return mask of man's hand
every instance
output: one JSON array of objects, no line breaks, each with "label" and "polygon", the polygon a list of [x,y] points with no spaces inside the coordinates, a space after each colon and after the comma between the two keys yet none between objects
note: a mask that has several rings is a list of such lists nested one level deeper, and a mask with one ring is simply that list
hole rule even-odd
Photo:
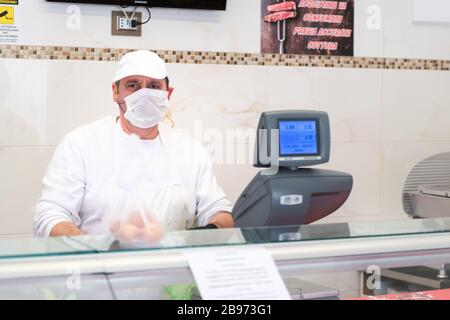
[{"label": "man's hand", "polygon": [[77,226],[70,222],[60,222],[54,226],[50,233],[50,237],[69,236],[78,236],[83,234],[79,228]]},{"label": "man's hand", "polygon": [[163,230],[158,222],[153,219],[149,218],[145,222],[141,215],[137,212],[131,214],[129,219],[125,221],[118,221],[112,224],[110,229],[112,233],[116,236],[119,241],[131,242],[144,241],[149,243],[153,243],[157,242],[162,238],[163,234]]},{"label": "man's hand", "polygon": [[234,226],[234,222],[232,216],[230,212],[221,211],[216,214],[213,218],[208,221],[208,224],[213,224],[217,226],[219,228],[233,228]]}]

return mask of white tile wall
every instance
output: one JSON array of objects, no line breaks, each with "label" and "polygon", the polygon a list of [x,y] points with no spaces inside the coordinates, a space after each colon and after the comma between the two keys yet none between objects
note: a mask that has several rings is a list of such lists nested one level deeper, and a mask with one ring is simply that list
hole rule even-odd
[{"label": "white tile wall", "polygon": [[450,97],[449,92],[450,76],[450,72],[425,71],[419,73],[412,71],[405,71],[383,70],[383,83],[384,83],[382,95],[383,103],[383,119],[382,123],[383,133],[383,141],[389,142],[436,141],[450,141],[450,128],[449,124],[450,114]]},{"label": "white tile wall", "polygon": [[213,111],[227,114],[231,114],[253,112],[265,107],[268,94],[267,89],[268,85],[267,80],[267,76],[268,68],[259,66],[248,66],[244,67],[240,66],[216,65],[204,65],[200,68],[194,64],[170,64],[168,70],[176,90],[173,97],[174,109],[178,112],[184,111],[209,112]]},{"label": "white tile wall", "polygon": [[380,70],[362,69],[364,70],[346,69],[314,68],[269,67],[268,108],[272,110],[287,109],[305,109],[322,110],[328,112],[331,120],[332,141],[341,142],[353,141],[358,142],[379,141],[381,136],[380,120],[381,116],[381,99],[380,94],[382,82]]},{"label": "white tile wall", "polygon": [[[422,59],[449,59],[450,49],[450,41],[441,41],[448,38],[449,28],[447,23],[421,23],[413,22],[412,11],[412,1],[408,0],[399,0],[395,1],[381,0],[381,4],[383,24],[383,45],[384,49],[383,56],[388,57],[399,57],[397,58],[412,57]],[[371,0],[363,0],[367,2],[374,2]]]},{"label": "white tile wall", "polygon": [[47,90],[48,80],[47,73],[48,69],[47,62],[43,60],[39,61],[28,60],[0,59],[0,93],[0,146],[29,145],[37,145],[46,144],[44,137],[47,124],[46,118]]},{"label": "white tile wall", "polygon": [[420,72],[414,71],[410,72],[406,71],[383,70],[383,85],[382,98],[383,102],[382,123],[382,137],[380,215],[387,217],[405,217],[402,207],[402,200],[403,185],[409,173],[416,164],[426,158],[439,153],[450,151],[450,131],[448,123],[450,116],[450,95],[448,91],[448,85],[450,81],[450,73],[428,71]]},{"label": "white tile wall", "polygon": [[177,65],[171,64],[169,68],[169,73],[172,80],[171,84],[176,88],[172,97],[172,106],[174,117],[177,127],[189,130],[197,139],[206,143],[230,143],[230,139],[226,135],[228,129],[230,134],[236,133],[236,129],[246,130],[256,128],[259,112],[266,109],[267,101],[267,68],[252,66],[244,68],[237,66],[209,65],[202,65],[200,69],[197,65]]},{"label": "white tile wall", "polygon": [[47,104],[45,108],[47,115],[47,123],[45,135],[45,139],[46,143],[52,145],[57,144],[66,133],[77,127],[111,114],[117,114],[118,106],[112,102],[112,79],[115,71],[116,63],[112,62],[74,61],[67,62],[61,61],[52,61],[48,63],[48,93]]},{"label": "white tile wall", "polygon": [[32,232],[32,227],[33,207],[41,192],[41,180],[45,172],[48,163],[54,150],[54,147],[18,147],[0,147],[0,175],[1,179],[0,190],[0,234],[26,234]]},{"label": "white tile wall", "polygon": [[[390,4],[386,1],[382,0],[354,0],[355,8],[355,16],[354,23],[356,27],[354,34],[354,43],[355,55],[358,56],[385,57],[384,52],[384,25],[383,20],[384,16],[383,3]],[[379,28],[377,27],[378,19],[380,19],[380,23]]]},{"label": "white tile wall", "polygon": [[0,71],[2,75],[0,82],[2,95],[0,95],[0,146],[17,146],[56,145],[66,133],[79,126],[115,112],[117,108],[112,101],[111,83],[116,64],[111,62],[73,61],[68,62],[63,61],[0,59]]}]

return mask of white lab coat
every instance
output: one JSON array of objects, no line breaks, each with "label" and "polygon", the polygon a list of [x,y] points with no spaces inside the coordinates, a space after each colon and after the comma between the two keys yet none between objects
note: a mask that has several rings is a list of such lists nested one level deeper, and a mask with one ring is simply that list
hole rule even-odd
[{"label": "white lab coat", "polygon": [[35,215],[33,228],[36,236],[47,237],[55,225],[64,221],[72,222],[87,234],[104,234],[109,232],[109,225],[116,214],[127,214],[123,209],[124,197],[143,199],[145,203],[158,204],[150,210],[166,231],[183,229],[198,225],[205,225],[219,211],[231,211],[232,207],[216,180],[212,170],[212,164],[206,149],[199,143],[177,130],[160,126],[158,138],[152,141],[140,140],[126,134],[115,117],[107,117],[77,129],[67,135],[58,146],[50,163],[44,178],[42,195],[35,208]]}]

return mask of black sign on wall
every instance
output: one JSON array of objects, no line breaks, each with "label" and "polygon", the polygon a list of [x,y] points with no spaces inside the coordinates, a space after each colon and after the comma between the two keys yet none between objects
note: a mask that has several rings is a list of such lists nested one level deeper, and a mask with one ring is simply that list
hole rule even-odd
[{"label": "black sign on wall", "polygon": [[280,1],[274,0],[262,0],[261,13],[261,53],[267,53],[321,55],[332,55],[353,56],[354,52],[353,46],[354,34],[354,0],[328,1],[310,0]]}]

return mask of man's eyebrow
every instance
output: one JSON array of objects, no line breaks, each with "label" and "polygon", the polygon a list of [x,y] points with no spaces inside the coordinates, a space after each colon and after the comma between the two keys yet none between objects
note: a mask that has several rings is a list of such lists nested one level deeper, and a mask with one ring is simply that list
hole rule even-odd
[{"label": "man's eyebrow", "polygon": [[148,85],[157,85],[161,86],[164,84],[159,80],[153,80],[149,82]]}]

